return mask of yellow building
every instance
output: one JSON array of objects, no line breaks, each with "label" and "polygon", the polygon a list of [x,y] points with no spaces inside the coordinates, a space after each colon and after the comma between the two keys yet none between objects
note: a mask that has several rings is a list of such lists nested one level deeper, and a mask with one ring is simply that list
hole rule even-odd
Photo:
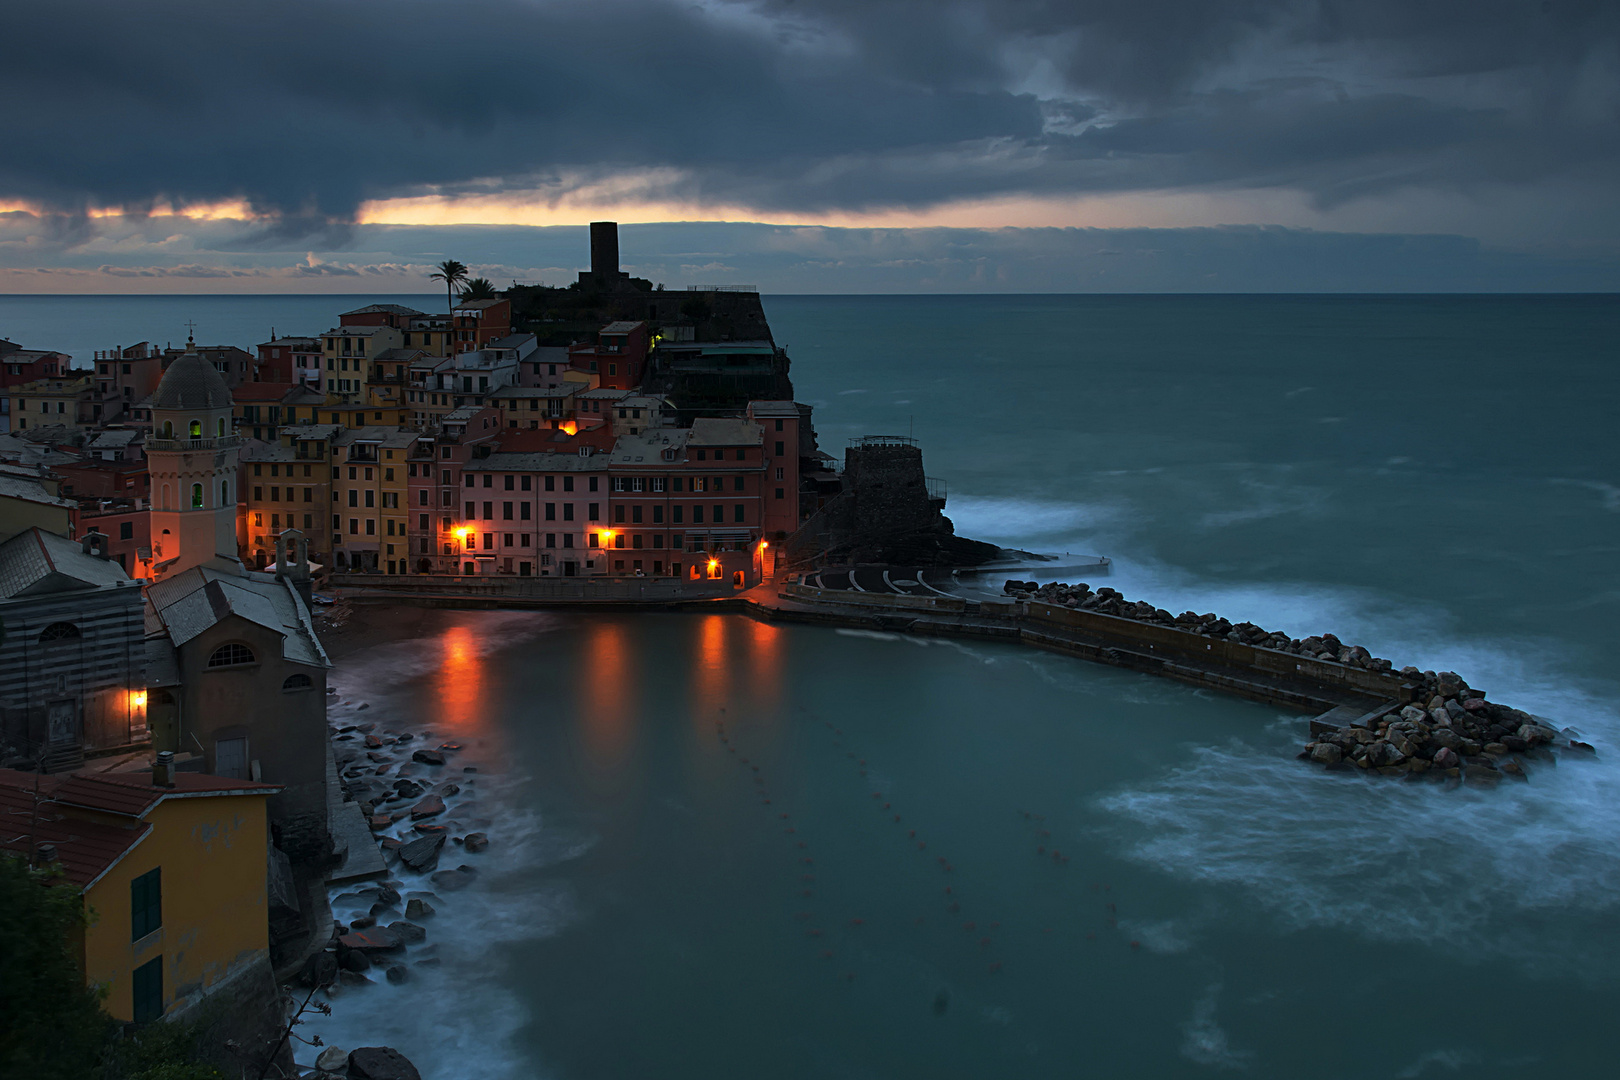
[{"label": "yellow building", "polygon": [[149,1022],[186,1007],[235,978],[269,963],[266,798],[282,790],[274,784],[176,772],[170,786],[156,786],[153,771],[47,776],[0,769],[0,809],[11,824],[0,835],[0,850],[60,865],[65,880],[81,890],[89,919],[79,944],[86,981],[107,990],[103,1008],[120,1021]]},{"label": "yellow building", "polygon": [[88,372],[77,378],[45,378],[8,388],[4,391],[10,399],[9,407],[13,431],[21,432],[59,424],[75,431],[100,423],[101,405],[92,401],[92,376]]}]

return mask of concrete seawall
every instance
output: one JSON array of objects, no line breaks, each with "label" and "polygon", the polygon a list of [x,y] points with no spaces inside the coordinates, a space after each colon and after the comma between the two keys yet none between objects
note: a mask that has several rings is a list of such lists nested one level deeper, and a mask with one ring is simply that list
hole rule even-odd
[{"label": "concrete seawall", "polygon": [[1023,600],[986,601],[818,589],[793,582],[776,588],[768,585],[728,596],[691,597],[676,590],[647,590],[639,581],[634,588],[574,589],[567,596],[531,589],[503,589],[497,584],[457,585],[440,581],[425,589],[405,586],[406,579],[344,591],[356,603],[398,603],[440,608],[583,609],[599,611],[735,611],[757,619],[1019,643],[1081,659],[1136,670],[1310,714],[1334,713],[1338,723],[1386,712],[1412,700],[1419,689],[1396,676],[1100,613]]}]

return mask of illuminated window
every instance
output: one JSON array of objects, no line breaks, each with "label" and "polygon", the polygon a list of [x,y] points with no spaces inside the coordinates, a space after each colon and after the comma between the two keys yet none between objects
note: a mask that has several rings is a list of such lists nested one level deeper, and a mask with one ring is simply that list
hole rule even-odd
[{"label": "illuminated window", "polygon": [[203,489],[201,484],[192,484],[192,498],[191,503],[193,509],[199,509],[203,508]]},{"label": "illuminated window", "polygon": [[189,427],[189,433],[191,438],[202,438],[202,429],[201,420],[190,420]]}]

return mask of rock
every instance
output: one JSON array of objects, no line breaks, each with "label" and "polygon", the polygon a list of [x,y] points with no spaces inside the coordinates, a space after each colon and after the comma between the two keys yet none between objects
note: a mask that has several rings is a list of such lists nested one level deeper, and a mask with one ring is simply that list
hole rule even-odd
[{"label": "rock", "polygon": [[489,845],[487,835],[481,832],[467,834],[464,841],[465,849],[470,853],[478,853],[484,851]]},{"label": "rock", "polygon": [[380,750],[385,743],[375,735],[366,735],[364,739],[364,745],[371,750]]},{"label": "rock", "polygon": [[459,785],[453,782],[447,782],[439,786],[436,790],[441,797],[452,797],[459,794],[462,791]]},{"label": "rock", "polygon": [[407,919],[416,920],[431,917],[436,913],[434,908],[425,901],[419,898],[414,898],[408,901],[405,914]]},{"label": "rock", "polygon": [[1300,645],[1303,651],[1309,654],[1314,655],[1318,654],[1323,651],[1324,646],[1322,638],[1313,636],[1301,640]]},{"label": "rock", "polygon": [[412,733],[407,732],[397,736],[395,740],[396,744],[404,744],[413,741],[415,737]]},{"label": "rock", "polygon": [[1445,698],[1455,698],[1460,696],[1466,688],[1466,684],[1456,672],[1438,672],[1436,685],[1438,694]]},{"label": "rock", "polygon": [[391,816],[386,814],[375,814],[370,817],[367,822],[370,829],[375,830],[386,829],[392,825],[393,820]]},{"label": "rock", "polygon": [[349,1054],[347,1080],[421,1080],[420,1073],[405,1056],[390,1047],[363,1047],[355,1050]]},{"label": "rock", "polygon": [[1326,742],[1317,744],[1311,755],[1311,759],[1319,764],[1330,765],[1335,764],[1342,760],[1343,754],[1337,745]]},{"label": "rock", "polygon": [[396,935],[407,944],[418,944],[425,940],[427,935],[425,928],[407,921],[397,921],[389,924],[388,929]]},{"label": "rock", "polygon": [[1463,773],[1465,782],[1478,785],[1492,786],[1499,781],[1500,775],[1497,770],[1485,765],[1471,764],[1464,768]]},{"label": "rock", "polygon": [[414,752],[412,756],[412,760],[419,763],[432,766],[442,766],[445,762],[444,754],[436,750],[422,749]]},{"label": "rock", "polygon": [[399,797],[413,799],[422,795],[426,789],[410,779],[402,778],[395,782],[394,789]]},{"label": "rock", "polygon": [[1515,735],[1505,735],[1498,741],[1510,751],[1520,753],[1528,751],[1530,747],[1530,742]]},{"label": "rock", "polygon": [[341,963],[342,969],[353,972],[364,972],[370,970],[372,966],[371,960],[365,952],[352,948],[344,953]]},{"label": "rock", "polygon": [[404,847],[406,842],[397,838],[384,836],[379,839],[379,848],[386,853],[397,853]]},{"label": "rock", "polygon": [[1402,718],[1410,722],[1419,722],[1428,720],[1428,715],[1426,711],[1419,707],[1414,705],[1407,705],[1401,710],[1400,715]]},{"label": "rock", "polygon": [[409,977],[409,972],[407,967],[403,964],[397,964],[386,968],[386,975],[387,981],[391,984],[402,984],[408,981]]},{"label": "rock", "polygon": [[343,969],[338,972],[338,985],[357,986],[370,984],[371,980],[363,973]]},{"label": "rock", "polygon": [[434,887],[449,891],[455,891],[466,887],[472,883],[473,875],[464,873],[459,870],[442,870],[434,873],[429,877]]},{"label": "rock", "polygon": [[349,1053],[336,1046],[329,1045],[324,1048],[318,1056],[316,1062],[316,1068],[323,1072],[332,1073],[341,1075],[347,1070]]},{"label": "rock", "polygon": [[406,844],[399,851],[401,861],[412,870],[419,872],[428,872],[436,866],[445,838],[443,834],[425,835]]},{"label": "rock", "polygon": [[398,950],[404,946],[398,936],[388,929],[380,927],[372,927],[354,931],[339,938],[340,948],[368,952],[386,952]]},{"label": "rock", "polygon": [[1500,763],[1498,767],[1501,773],[1511,778],[1523,781],[1528,779],[1525,768],[1517,760],[1509,759]]},{"label": "rock", "polygon": [[420,822],[414,825],[414,831],[426,835],[448,835],[449,831],[449,826],[437,824],[432,824],[424,822]]},{"label": "rock", "polygon": [[336,978],[339,965],[337,954],[329,949],[324,949],[309,956],[300,970],[299,982],[306,987],[314,987],[330,985]]},{"label": "rock", "polygon": [[410,816],[413,821],[436,816],[444,813],[446,808],[442,799],[436,795],[429,795],[416,804],[410,811]]},{"label": "rock", "polygon": [[1435,768],[1440,769],[1456,768],[1459,764],[1459,758],[1456,752],[1450,747],[1442,747],[1434,756],[1432,760]]},{"label": "rock", "polygon": [[1595,754],[1595,748],[1591,745],[1582,741],[1571,739],[1569,743],[1569,749],[1577,752],[1589,754]]},{"label": "rock", "polygon": [[1509,752],[1509,748],[1505,745],[1499,742],[1491,742],[1485,744],[1482,749],[1485,754],[1498,757],[1504,756]]},{"label": "rock", "polygon": [[374,926],[376,922],[375,918],[370,915],[356,917],[351,924],[351,929],[356,930],[366,929]]},{"label": "rock", "polygon": [[1453,699],[1449,699],[1444,702],[1444,710],[1449,718],[1454,722],[1469,719],[1469,714]]},{"label": "rock", "polygon": [[476,773],[478,770],[476,766],[463,766],[463,773]]},{"label": "rock", "polygon": [[1526,722],[1517,729],[1517,737],[1524,740],[1531,745],[1541,745],[1550,744],[1556,741],[1559,735],[1555,729],[1547,728],[1533,722]]},{"label": "rock", "polygon": [[1487,703],[1482,697],[1469,697],[1461,702],[1461,707],[1465,710],[1471,713],[1483,713],[1487,711]]}]

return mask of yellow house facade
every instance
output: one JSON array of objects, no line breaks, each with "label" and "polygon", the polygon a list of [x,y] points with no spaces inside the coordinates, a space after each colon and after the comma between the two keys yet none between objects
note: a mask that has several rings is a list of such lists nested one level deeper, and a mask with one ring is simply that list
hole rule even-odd
[{"label": "yellow house facade", "polygon": [[59,864],[67,880],[80,888],[88,917],[80,948],[86,981],[105,990],[104,1009],[118,1020],[145,1023],[185,1008],[239,975],[269,962],[266,799],[282,789],[275,785],[196,774],[174,774],[172,787],[154,785],[152,772],[41,777],[0,769],[0,805],[12,813],[28,805],[33,836],[5,836],[0,842],[15,853]]}]

